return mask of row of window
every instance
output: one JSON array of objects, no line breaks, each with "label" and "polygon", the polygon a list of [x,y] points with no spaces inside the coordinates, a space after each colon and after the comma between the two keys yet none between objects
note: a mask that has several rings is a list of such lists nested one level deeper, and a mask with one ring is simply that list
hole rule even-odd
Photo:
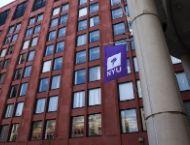
[{"label": "row of window", "polygon": [[[99,113],[96,114],[89,114],[86,119],[86,117],[81,115],[82,116],[74,116],[70,119],[72,119],[71,124],[71,137],[80,137],[85,136],[85,134],[88,136],[99,136],[103,134],[102,129],[102,115]],[[46,139],[50,140],[55,138],[56,124],[56,120],[46,120],[44,124],[43,121],[36,121],[32,122],[30,139],[33,140],[37,140]],[[137,120],[136,109],[131,109],[127,110],[121,110],[121,120],[121,125],[122,133],[126,133],[137,132],[138,130]],[[1,126],[0,135],[0,140],[5,142],[8,138],[9,141],[15,141],[18,135],[18,130],[19,124],[13,124],[12,127],[13,128],[14,126],[14,139],[11,139],[12,137],[13,132],[11,128],[10,136],[9,133],[9,127],[10,126],[6,125]],[[85,126],[87,126],[87,133],[85,130]],[[43,127],[43,123],[45,127],[44,129]],[[87,119],[86,121],[84,120]],[[87,125],[84,124],[86,123]]]}]

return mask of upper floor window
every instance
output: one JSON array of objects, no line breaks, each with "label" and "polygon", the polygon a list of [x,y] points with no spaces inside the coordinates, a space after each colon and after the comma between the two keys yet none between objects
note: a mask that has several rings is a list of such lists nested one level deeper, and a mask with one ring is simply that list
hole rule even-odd
[{"label": "upper floor window", "polygon": [[185,73],[183,72],[181,73],[177,73],[176,76],[178,84],[180,91],[185,91],[190,90],[190,86],[187,78]]},{"label": "upper floor window", "polygon": [[79,18],[87,15],[88,11],[87,7],[83,8],[82,7],[79,11]]},{"label": "upper floor window", "polygon": [[45,6],[46,0],[35,0],[34,4],[33,5],[33,11],[34,11],[41,8]]},{"label": "upper floor window", "polygon": [[134,99],[135,95],[134,97],[133,86],[132,82],[127,83],[119,84],[119,91],[120,101],[124,101]]},{"label": "upper floor window", "polygon": [[126,30],[125,27],[125,23],[121,22],[123,23],[114,24],[113,27],[114,31],[114,35],[120,35],[125,34]]},{"label": "upper floor window", "polygon": [[16,19],[23,16],[25,12],[27,4],[27,2],[22,2],[24,3],[19,4],[17,7],[13,16],[13,19]]},{"label": "upper floor window", "polygon": [[121,3],[121,0],[111,0],[111,5],[113,5],[111,6],[116,5]]},{"label": "upper floor window", "polygon": [[98,12],[99,8],[99,4],[97,3],[93,4],[91,4],[90,7],[90,14],[97,12]]},{"label": "upper floor window", "polygon": [[5,11],[0,13],[0,26],[4,24],[5,24],[6,21],[9,13],[9,10],[5,10]]}]

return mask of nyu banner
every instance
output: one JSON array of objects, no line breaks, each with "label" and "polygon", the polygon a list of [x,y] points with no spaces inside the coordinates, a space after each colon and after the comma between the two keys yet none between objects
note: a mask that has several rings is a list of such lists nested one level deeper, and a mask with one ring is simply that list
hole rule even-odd
[{"label": "nyu banner", "polygon": [[104,51],[105,51],[104,66],[105,71],[104,72],[104,78],[105,82],[106,82],[117,79],[117,78],[122,77],[127,75],[127,62],[126,55],[127,57],[126,46],[124,45],[119,45],[117,46],[105,46]]}]

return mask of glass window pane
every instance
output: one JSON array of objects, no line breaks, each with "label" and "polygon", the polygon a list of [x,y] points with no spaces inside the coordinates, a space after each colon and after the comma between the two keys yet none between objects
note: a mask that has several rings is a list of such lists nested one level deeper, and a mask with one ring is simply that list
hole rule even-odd
[{"label": "glass window pane", "polygon": [[98,67],[93,67],[89,69],[89,81],[93,81],[100,80],[101,76],[100,70],[100,66],[96,66]]},{"label": "glass window pane", "polygon": [[81,84],[86,82],[86,70],[78,70],[80,71],[76,71],[75,74],[75,84],[78,85],[76,84]]},{"label": "glass window pane", "polygon": [[24,102],[21,102],[17,104],[16,113],[15,111],[15,116],[21,116],[23,112],[24,104]]},{"label": "glass window pane", "polygon": [[89,91],[89,95],[88,102],[89,100],[88,104],[89,106],[100,105],[101,103],[101,89],[99,88],[95,89],[90,89]]},{"label": "glass window pane", "polygon": [[129,110],[125,110],[121,111],[121,117],[122,133],[124,133],[136,132],[138,131],[137,122],[136,111],[135,109],[131,109]]},{"label": "glass window pane", "polygon": [[41,121],[36,121],[38,122],[33,122],[32,126],[31,139],[32,140],[38,140],[42,139],[42,126],[43,128],[42,123]]},{"label": "glass window pane", "polygon": [[178,84],[180,91],[185,91],[190,90],[190,86],[188,82],[188,80],[185,73],[183,72],[181,73],[177,73],[176,76]]},{"label": "glass window pane", "polygon": [[13,124],[12,127],[9,139],[10,142],[16,141],[18,134],[18,130],[20,125],[18,124]]},{"label": "glass window pane", "polygon": [[45,107],[46,99],[38,99],[36,103],[36,108],[35,113],[43,113],[45,111]]},{"label": "glass window pane", "polygon": [[86,106],[85,105],[85,91],[80,91],[82,92],[75,92],[73,98],[73,108],[78,108]]},{"label": "glass window pane", "polygon": [[49,120],[46,122],[45,135],[44,139],[49,140],[51,140],[55,138],[55,132],[56,124],[56,120]]},{"label": "glass window pane", "polygon": [[52,79],[51,85],[51,89],[56,89],[60,88],[61,76],[53,76]]},{"label": "glass window pane", "polygon": [[92,114],[94,115],[89,115],[88,118],[88,134],[89,136],[93,136],[102,135],[102,123],[101,114]]},{"label": "glass window pane", "polygon": [[79,137],[84,136],[84,116],[79,116],[77,117],[73,117],[72,120],[72,132],[71,136],[74,137]]},{"label": "glass window pane", "polygon": [[52,96],[54,97],[50,97],[49,101],[48,112],[50,112],[57,111],[58,105],[58,96]]},{"label": "glass window pane", "polygon": [[120,101],[122,101],[131,100],[135,98],[133,90],[133,86],[132,82],[127,83],[119,84],[119,89]]}]

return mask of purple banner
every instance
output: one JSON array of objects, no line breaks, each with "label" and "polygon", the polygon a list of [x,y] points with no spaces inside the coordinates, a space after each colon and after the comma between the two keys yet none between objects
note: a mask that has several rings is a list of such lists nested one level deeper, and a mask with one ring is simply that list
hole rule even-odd
[{"label": "purple banner", "polygon": [[104,50],[105,54],[104,61],[104,81],[107,82],[111,81],[112,80],[116,80],[116,79],[127,75],[127,58],[126,60],[127,55],[126,46],[124,45],[119,45],[117,46],[105,46]]}]

